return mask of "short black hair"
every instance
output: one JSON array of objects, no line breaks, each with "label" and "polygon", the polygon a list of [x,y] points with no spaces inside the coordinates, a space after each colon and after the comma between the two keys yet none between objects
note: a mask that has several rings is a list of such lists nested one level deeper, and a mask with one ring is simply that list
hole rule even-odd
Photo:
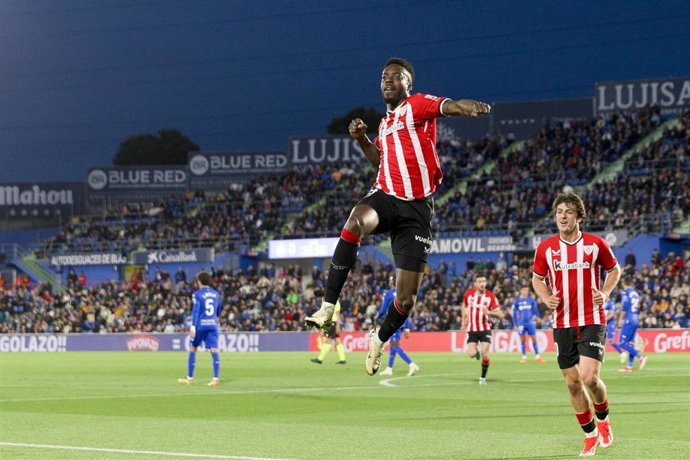
[{"label": "short black hair", "polygon": [[210,274],[207,272],[201,272],[197,275],[197,279],[199,283],[205,286],[210,286],[212,282],[212,278]]},{"label": "short black hair", "polygon": [[410,73],[412,81],[414,81],[415,77],[415,73],[414,68],[411,62],[403,58],[396,57],[392,57],[387,60],[384,66],[384,68],[392,64],[396,64],[401,66]]}]

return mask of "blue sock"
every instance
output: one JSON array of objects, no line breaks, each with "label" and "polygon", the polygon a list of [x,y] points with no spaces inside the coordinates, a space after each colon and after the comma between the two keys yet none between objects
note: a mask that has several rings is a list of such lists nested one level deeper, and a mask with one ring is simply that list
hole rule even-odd
[{"label": "blue sock", "polygon": [[401,347],[398,347],[398,353],[403,360],[409,365],[412,361],[406,353]]},{"label": "blue sock", "polygon": [[214,379],[219,377],[220,364],[219,353],[217,352],[213,352],[211,353],[213,365],[213,375]]},{"label": "blue sock", "polygon": [[526,354],[526,346],[524,341],[522,342],[521,343],[521,351],[523,356],[527,355]]},{"label": "blue sock", "polygon": [[[535,351],[535,355],[539,355],[539,348],[536,340],[532,342],[534,353]],[[524,351],[523,352],[524,354]]]},{"label": "blue sock", "polygon": [[188,370],[187,377],[189,378],[193,378],[196,360],[196,353],[191,351],[188,355]]},{"label": "blue sock", "polygon": [[388,362],[388,366],[389,368],[393,368],[394,361],[396,356],[396,354],[398,351],[398,347],[390,347],[389,354]]},{"label": "blue sock", "polygon": [[639,355],[637,351],[631,343],[626,343],[619,345],[628,352],[628,367],[632,367],[635,358],[640,356]]},{"label": "blue sock", "polygon": [[616,349],[619,354],[622,353],[623,353],[623,349],[621,345],[615,342],[612,342],[611,344],[614,349]]}]

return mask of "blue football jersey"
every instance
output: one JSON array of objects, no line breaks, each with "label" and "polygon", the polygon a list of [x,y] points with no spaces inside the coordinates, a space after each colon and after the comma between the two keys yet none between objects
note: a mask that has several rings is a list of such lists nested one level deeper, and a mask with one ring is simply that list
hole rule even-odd
[{"label": "blue football jersey", "polygon": [[194,292],[193,297],[192,324],[197,328],[207,326],[216,326],[221,307],[221,297],[218,291],[210,287],[204,287]]},{"label": "blue football jersey", "polygon": [[387,291],[386,292],[382,301],[381,306],[376,318],[378,322],[379,321],[385,318],[389,308],[392,304],[395,299],[396,295],[396,288],[392,288]]},{"label": "blue football jersey", "polygon": [[[613,299],[608,299],[604,306],[606,316],[608,317],[612,310],[615,314],[616,305]],[[615,324],[616,320],[616,315],[614,314],[611,318],[607,320],[607,325]]]},{"label": "blue football jersey", "polygon": [[534,324],[534,316],[540,317],[540,314],[535,299],[529,296],[527,297],[518,297],[513,304],[513,313],[514,323],[517,325],[530,325]]},{"label": "blue football jersey", "polygon": [[640,301],[639,294],[632,288],[626,288],[622,294],[622,312],[624,312],[624,324],[638,324],[639,320],[639,305]]}]

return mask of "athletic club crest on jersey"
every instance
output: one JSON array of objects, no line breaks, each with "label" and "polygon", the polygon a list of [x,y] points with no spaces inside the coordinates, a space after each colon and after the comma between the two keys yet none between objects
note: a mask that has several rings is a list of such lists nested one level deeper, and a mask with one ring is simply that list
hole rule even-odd
[{"label": "athletic club crest on jersey", "polygon": [[403,104],[399,109],[399,117],[404,117],[406,114],[408,105],[407,104]]},{"label": "athletic club crest on jersey", "polygon": [[584,251],[588,256],[592,254],[594,249],[594,246],[592,245],[586,245],[582,247]]}]

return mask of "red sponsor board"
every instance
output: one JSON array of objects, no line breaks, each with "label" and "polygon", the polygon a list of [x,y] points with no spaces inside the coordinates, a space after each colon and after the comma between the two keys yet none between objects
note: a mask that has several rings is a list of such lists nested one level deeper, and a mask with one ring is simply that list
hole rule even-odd
[{"label": "red sponsor board", "polygon": [[[466,333],[462,331],[448,331],[446,332],[413,332],[408,339],[402,339],[401,344],[406,351],[415,352],[427,351],[434,352],[463,352],[466,340]],[[638,334],[645,343],[645,351],[661,353],[672,352],[690,352],[690,330],[686,329],[677,330],[661,329],[653,329],[649,330],[639,330]],[[515,331],[493,330],[492,335],[491,352],[508,352],[512,353],[520,351],[521,338]],[[362,332],[346,332],[341,334],[341,339],[346,352],[362,352],[368,350],[368,333]],[[555,352],[552,331],[538,330],[536,336],[540,351],[549,352]],[[318,334],[314,333],[310,336],[309,351],[318,351]],[[528,351],[532,351],[531,340],[527,339]],[[607,341],[607,351],[615,351]]]},{"label": "red sponsor board", "polygon": [[140,335],[129,338],[126,343],[127,349],[129,351],[158,351],[160,344],[160,340],[152,335]]}]

